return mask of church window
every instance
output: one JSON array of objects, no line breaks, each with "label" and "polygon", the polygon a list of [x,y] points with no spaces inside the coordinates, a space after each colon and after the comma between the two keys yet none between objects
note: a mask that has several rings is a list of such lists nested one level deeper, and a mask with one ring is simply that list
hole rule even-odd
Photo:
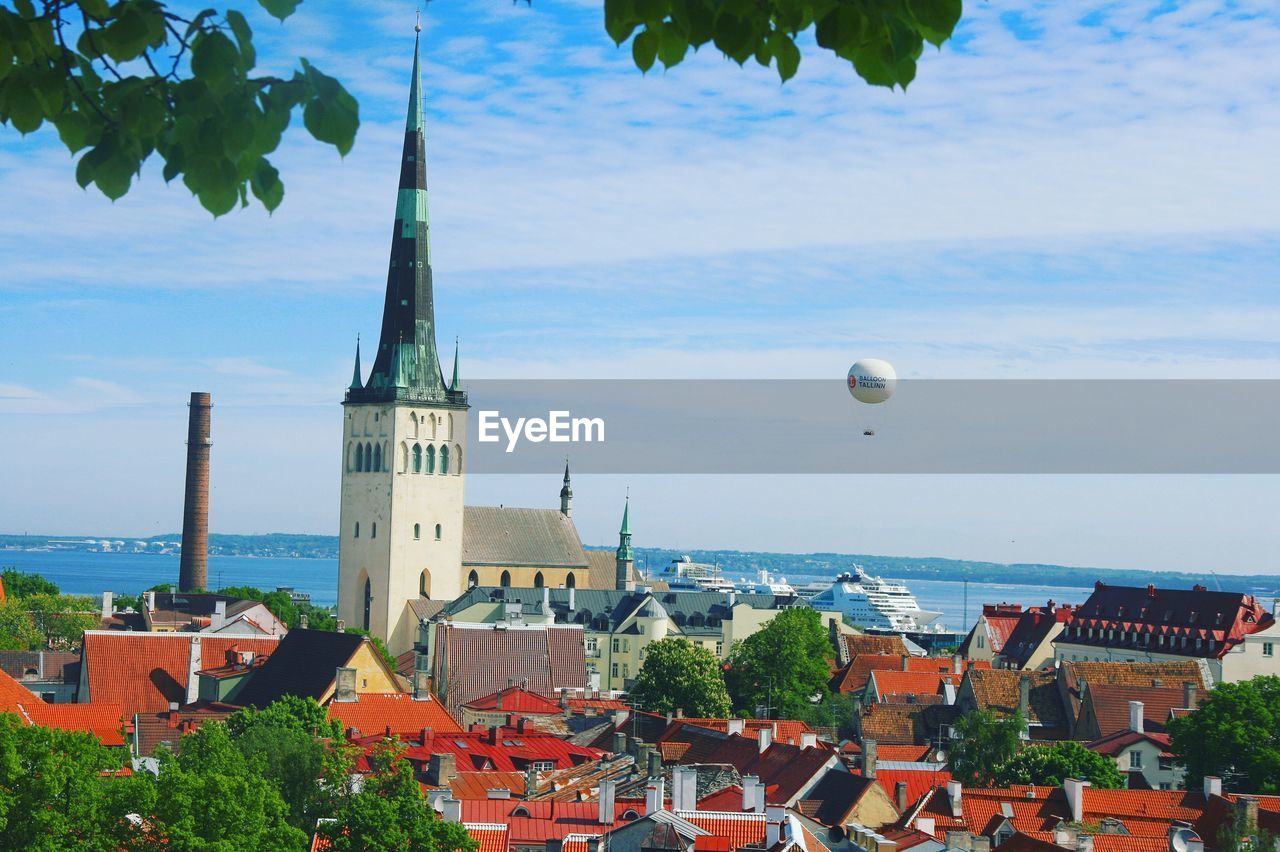
[{"label": "church window", "polygon": [[365,457],[364,468],[366,472],[371,472],[374,470],[373,463],[373,448],[370,443],[366,443],[364,455]]},{"label": "church window", "polygon": [[430,597],[430,576],[429,571],[423,570],[420,575],[419,594],[422,597]]},{"label": "church window", "polygon": [[402,442],[400,446],[400,457],[399,472],[402,474],[407,472],[409,468],[409,450],[407,444]]},{"label": "church window", "polygon": [[374,447],[373,463],[372,470],[379,473],[382,469],[382,448],[380,444]]},{"label": "church window", "polygon": [[435,473],[436,463],[436,452],[433,445],[428,445],[426,451],[426,473],[431,474]]},{"label": "church window", "polygon": [[479,585],[479,579],[476,571],[472,570],[468,576],[468,588],[473,588]]},{"label": "church window", "polygon": [[542,588],[544,585],[544,578],[542,572],[538,572],[535,576],[534,581],[534,588]]},{"label": "church window", "polygon": [[569,572],[566,577],[566,583],[565,581],[566,588],[576,588],[576,580],[575,575],[571,572]]},{"label": "church window", "polygon": [[449,448],[446,446],[441,446],[440,451],[440,470],[441,474],[449,474]]},{"label": "church window", "polygon": [[414,473],[422,473],[422,447],[418,444],[414,444],[412,451],[412,469]]},{"label": "church window", "polygon": [[355,448],[355,472],[363,472],[364,468],[364,464],[363,445],[357,444]]},{"label": "church window", "polygon": [[509,571],[504,570],[501,575],[500,580],[500,586],[505,587],[511,587],[511,576]]},{"label": "church window", "polygon": [[354,533],[353,538],[360,538],[360,525],[358,521],[354,525]]},{"label": "church window", "polygon": [[371,525],[370,538],[376,538],[377,532],[377,526],[375,521]]},{"label": "church window", "polygon": [[366,631],[370,630],[371,600],[372,602],[371,581],[367,578],[364,585],[363,606],[363,629]]},{"label": "church window", "polygon": [[441,540],[442,534],[442,526],[439,524],[435,524],[435,538],[437,541]]},{"label": "church window", "polygon": [[412,435],[415,439],[419,437],[419,421],[416,412],[411,413],[410,420]]},{"label": "church window", "polygon": [[433,439],[435,435],[436,420],[434,412],[427,417],[426,423],[429,434],[423,436],[429,439]]},{"label": "church window", "polygon": [[452,414],[449,414],[447,421],[447,432],[443,437],[447,440],[453,438],[454,422],[454,418]]},{"label": "church window", "polygon": [[413,527],[413,537],[415,540],[420,539],[421,526],[416,522]]},{"label": "church window", "polygon": [[460,474],[462,471],[462,452],[460,444],[455,444],[454,446],[453,469],[455,474]]}]

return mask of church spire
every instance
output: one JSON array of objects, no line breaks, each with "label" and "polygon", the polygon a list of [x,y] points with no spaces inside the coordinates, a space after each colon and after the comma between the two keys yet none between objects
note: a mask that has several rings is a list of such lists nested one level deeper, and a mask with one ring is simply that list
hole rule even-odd
[{"label": "church spire", "polygon": [[624,513],[619,534],[619,545],[615,554],[615,590],[634,590],[635,586],[633,578],[634,556],[631,541],[632,536],[629,525],[629,496],[624,508]]},{"label": "church spire", "polygon": [[571,486],[569,466],[566,459],[566,463],[562,488],[560,492],[560,510],[563,516],[567,517],[571,517],[572,513],[572,500],[573,494]]},{"label": "church spire", "polygon": [[358,335],[357,338],[354,367],[352,383],[349,387],[350,390],[361,390],[363,387],[363,383],[360,356],[360,340]]},{"label": "church spire", "polygon": [[455,355],[453,365],[452,380],[450,386],[451,391],[459,391],[459,339],[455,337]]},{"label": "church spire", "polygon": [[347,396],[349,400],[375,402],[401,399],[465,405],[465,394],[446,385],[436,343],[426,178],[424,109],[418,40],[416,36],[405,131],[380,338],[371,375],[363,390]]}]

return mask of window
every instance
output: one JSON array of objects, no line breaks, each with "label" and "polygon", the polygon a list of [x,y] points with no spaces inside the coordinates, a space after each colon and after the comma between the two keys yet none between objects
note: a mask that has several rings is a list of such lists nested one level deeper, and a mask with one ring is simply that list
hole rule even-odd
[{"label": "window", "polygon": [[1172,771],[1174,768],[1173,757],[1159,756],[1158,763],[1159,769],[1163,771]]},{"label": "window", "polygon": [[1159,789],[1163,791],[1171,790],[1173,785],[1169,782],[1161,782],[1159,785]]},{"label": "window", "polygon": [[375,521],[371,525],[370,538],[376,538],[377,532],[377,526]]},{"label": "window", "polygon": [[423,570],[420,575],[419,594],[422,597],[430,597],[430,576],[429,571]]},{"label": "window", "polygon": [[412,450],[412,469],[414,473],[422,473],[422,446],[415,444]]},{"label": "window", "polygon": [[611,667],[611,673],[612,677],[616,679],[618,676],[619,670],[619,666],[617,663],[613,663]]},{"label": "window", "polygon": [[538,572],[535,576],[534,581],[534,588],[542,588],[544,585],[544,578],[542,572]]},{"label": "window", "polygon": [[365,631],[370,630],[371,600],[372,602],[371,581],[367,578],[364,585],[363,608],[363,619],[362,626]]},{"label": "window", "polygon": [[360,538],[360,525],[358,521],[354,525],[354,533],[353,538]]},{"label": "window", "polygon": [[624,663],[622,668],[623,670],[623,679],[629,678],[629,664]]},{"label": "window", "polygon": [[565,581],[566,588],[576,588],[576,579],[573,573],[569,572],[566,577],[566,583]]},{"label": "window", "polygon": [[500,580],[500,586],[505,587],[511,587],[511,576],[509,571],[504,570],[501,575]]},{"label": "window", "polygon": [[618,653],[620,650],[621,643],[619,638],[614,638],[612,641],[612,653]]},{"label": "window", "polygon": [[586,651],[590,653],[595,653],[598,649],[598,640],[594,637],[586,638]]},{"label": "window", "polygon": [[534,761],[531,766],[535,772],[550,772],[555,769],[555,765],[554,761]]},{"label": "window", "polygon": [[985,636],[981,634],[976,635],[977,645],[978,649],[983,649],[985,646]]},{"label": "window", "polygon": [[1141,751],[1135,750],[1129,751],[1130,765],[1130,770],[1138,770],[1142,769],[1142,755]]},{"label": "window", "polygon": [[364,472],[364,464],[363,445],[357,444],[355,448],[355,472]]},{"label": "window", "polygon": [[421,529],[420,524],[415,523],[413,527],[413,538],[416,540],[420,539],[420,535]]},{"label": "window", "polygon": [[1262,645],[1262,655],[1266,657],[1270,657],[1274,656],[1274,643],[1270,642],[1264,642]]},{"label": "window", "polygon": [[435,464],[436,454],[434,446],[428,445],[426,452],[426,473],[431,474],[435,473]]},{"label": "window", "polygon": [[441,540],[442,534],[442,527],[440,524],[436,524],[434,534],[437,541]]},{"label": "window", "polygon": [[[479,585],[479,579],[476,571],[472,570],[468,576],[468,588],[472,588]],[[440,528],[437,524],[437,530]],[[438,539],[438,532],[437,537]]]},{"label": "window", "polygon": [[374,447],[373,464],[372,470],[379,473],[382,469],[382,453],[381,444]]},{"label": "window", "polygon": [[715,644],[715,650],[714,652],[716,656],[722,656],[723,652],[723,641],[717,641]]},{"label": "window", "polygon": [[449,474],[449,448],[443,445],[440,449],[440,474]]}]

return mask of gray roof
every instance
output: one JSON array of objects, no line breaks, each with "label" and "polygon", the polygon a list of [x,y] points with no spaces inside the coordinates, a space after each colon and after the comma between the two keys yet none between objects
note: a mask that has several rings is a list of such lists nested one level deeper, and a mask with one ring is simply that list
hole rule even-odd
[{"label": "gray roof", "polygon": [[589,564],[573,522],[556,509],[544,509],[466,506],[464,512],[462,563],[468,565],[586,568]]},{"label": "gray roof", "polygon": [[[452,616],[479,603],[493,601],[522,604],[523,611],[529,613],[538,611],[546,590],[557,623],[581,624],[596,630],[607,629],[599,622],[608,619],[608,629],[612,631],[648,600],[664,610],[685,635],[715,635],[721,632],[720,622],[732,618],[724,594],[712,592],[654,592],[651,599],[643,593],[612,590],[574,589],[575,607],[571,612],[568,607],[569,589],[474,587],[445,606],[439,617]],[[795,605],[795,598],[770,595],[737,593],[736,602],[761,609],[772,609]]]}]

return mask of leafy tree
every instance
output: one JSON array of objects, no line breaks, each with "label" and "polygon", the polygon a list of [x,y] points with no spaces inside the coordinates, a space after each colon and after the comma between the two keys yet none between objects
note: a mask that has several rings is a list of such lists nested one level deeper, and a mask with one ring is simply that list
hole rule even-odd
[{"label": "leafy tree", "polygon": [[1198,785],[1207,774],[1222,777],[1227,789],[1263,794],[1280,793],[1280,677],[1267,675],[1240,682],[1218,684],[1208,698],[1194,713],[1168,721],[1167,729],[1171,737],[1171,748],[1177,760],[1187,768],[1187,786]]},{"label": "leafy tree", "polygon": [[841,738],[852,738],[855,733],[853,722],[856,704],[851,693],[830,693],[822,701],[811,705],[796,717],[812,727],[820,727],[835,728]]},{"label": "leafy tree", "polygon": [[[36,595],[58,595],[60,591],[59,586],[38,574],[23,572],[15,568],[6,568],[0,576],[7,598],[20,599]],[[0,80],[4,76],[0,72]]]},{"label": "leafy tree", "polygon": [[264,775],[264,760],[248,758],[237,746],[225,725],[210,722],[183,736],[177,756],[163,751],[159,756],[159,775],[152,781],[143,780],[134,803],[152,832],[165,839],[165,848],[222,850],[303,848],[308,834],[290,824],[288,807],[274,781]]},{"label": "leafy tree", "polygon": [[11,599],[0,602],[0,650],[39,650],[44,642],[44,635],[37,627],[29,611],[20,601]]},{"label": "leafy tree", "polygon": [[1122,789],[1125,785],[1125,778],[1112,759],[1092,751],[1076,741],[1062,741],[1049,745],[1035,745],[1024,748],[1011,759],[998,767],[994,774],[995,785],[1027,784],[1059,787],[1067,778],[1086,778],[1098,789]]},{"label": "leafy tree", "polygon": [[403,749],[396,741],[390,741],[376,748],[371,757],[371,765],[382,768],[366,776],[359,791],[349,790],[342,796],[334,821],[321,826],[320,831],[338,852],[349,850],[390,850],[427,849],[439,852],[475,852],[479,845],[470,838],[462,825],[440,821],[423,795],[408,763],[402,757]]},{"label": "leafy tree", "polygon": [[690,716],[721,718],[729,713],[730,703],[719,661],[710,651],[683,638],[667,638],[646,645],[644,660],[631,693],[638,706],[655,713],[666,713],[681,709]]},{"label": "leafy tree", "polygon": [[35,628],[44,638],[45,646],[52,648],[64,648],[77,646],[82,642],[84,631],[98,627],[100,618],[95,601],[88,597],[47,594],[38,594],[23,599],[22,603],[30,612]]},{"label": "leafy tree", "polygon": [[247,586],[234,586],[220,589],[217,593],[247,600],[261,601],[287,627],[294,627],[298,622],[298,609],[288,593],[279,591],[266,592],[255,587]]},{"label": "leafy tree", "polygon": [[955,738],[948,744],[948,764],[953,777],[967,786],[992,786],[1000,768],[1010,762],[1017,755],[1027,728],[1025,720],[1018,712],[1002,718],[988,710],[977,710],[964,715],[954,725]]},{"label": "leafy tree", "polygon": [[774,718],[798,718],[806,713],[814,701],[824,699],[828,693],[830,646],[818,612],[809,608],[793,608],[782,611],[744,641],[735,644],[730,656],[727,680],[729,691],[737,708],[752,710],[758,705],[769,704],[774,710]]},{"label": "leafy tree", "polygon": [[631,38],[632,57],[641,71],[648,71],[658,59],[668,69],[682,61],[691,46],[695,50],[709,42],[740,65],[754,57],[761,66],[773,65],[784,82],[796,73],[802,56],[796,37],[812,29],[818,46],[851,63],[855,72],[872,85],[905,87],[915,78],[917,62],[927,42],[939,48],[950,37],[961,16],[962,0],[874,0],[852,3],[829,0],[727,0],[604,0],[605,28],[618,46]]},{"label": "leafy tree", "polygon": [[[27,135],[47,121],[55,126],[64,145],[74,154],[85,151],[76,164],[76,181],[86,189],[91,183],[113,201],[126,193],[145,161],[155,152],[164,160],[163,177],[167,182],[179,177],[204,207],[216,216],[248,203],[250,194],[272,211],[282,202],[285,187],[267,156],[277,148],[295,108],[302,108],[304,125],[315,139],[333,145],[343,156],[351,149],[359,122],[357,101],[336,81],[303,59],[289,79],[252,73],[257,62],[252,29],[241,11],[205,9],[186,18],[182,9],[161,0],[45,0],[1,0],[0,5],[0,121]],[[259,5],[283,21],[301,0],[259,0]]]},{"label": "leafy tree", "polygon": [[120,822],[123,811],[112,811],[107,788],[117,780],[102,774],[120,768],[120,757],[106,749],[90,734],[30,726],[13,714],[0,714],[0,849],[76,849],[105,850],[120,847],[109,839]]}]

